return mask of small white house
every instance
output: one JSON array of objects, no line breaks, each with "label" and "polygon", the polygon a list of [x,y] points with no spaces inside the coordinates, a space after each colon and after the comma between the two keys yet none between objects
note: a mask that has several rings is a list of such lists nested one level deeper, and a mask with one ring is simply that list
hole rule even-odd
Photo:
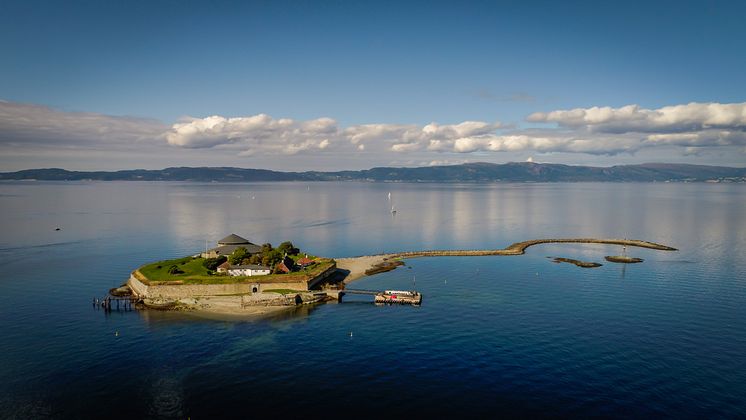
[{"label": "small white house", "polygon": [[218,267],[217,270],[220,273],[226,273],[232,276],[255,276],[268,275],[271,271],[269,267],[257,265],[230,265],[227,261]]}]

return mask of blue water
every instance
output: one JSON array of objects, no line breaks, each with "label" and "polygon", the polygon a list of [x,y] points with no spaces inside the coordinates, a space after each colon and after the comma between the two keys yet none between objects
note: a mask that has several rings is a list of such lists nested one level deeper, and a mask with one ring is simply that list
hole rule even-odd
[{"label": "blue water", "polygon": [[[440,417],[550,416],[673,417],[746,417],[746,186],[697,184],[506,184],[472,185],[333,183],[192,184],[188,183],[74,183],[0,182],[0,265],[0,418],[125,418],[196,418],[270,416],[393,417],[434,415]],[[645,258],[645,263],[628,266],[603,262],[603,256],[621,253],[620,247],[597,245],[540,245],[521,256],[419,258],[408,260],[406,267],[355,282],[354,288],[416,288],[425,294],[422,307],[374,306],[369,298],[349,296],[344,303],[307,306],[268,319],[248,321],[209,319],[188,314],[150,311],[104,313],[91,307],[91,298],[124,281],[132,269],[148,261],[191,254],[232,231],[257,243],[290,241],[315,254],[338,257],[398,250],[469,248],[501,248],[515,241],[544,237],[623,237],[650,240],[680,248],[676,253],[630,248],[627,255]],[[592,270],[549,261],[549,255],[601,262],[604,266]],[[398,213],[392,218],[387,193],[391,192]]]}]

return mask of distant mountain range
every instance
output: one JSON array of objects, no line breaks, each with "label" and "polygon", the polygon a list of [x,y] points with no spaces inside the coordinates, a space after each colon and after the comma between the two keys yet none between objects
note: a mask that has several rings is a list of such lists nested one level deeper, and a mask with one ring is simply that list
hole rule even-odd
[{"label": "distant mountain range", "polygon": [[69,171],[57,168],[24,170],[15,172],[0,173],[0,180],[21,180],[70,181],[87,180],[110,181],[172,181],[219,182],[286,181],[368,181],[391,182],[667,182],[746,182],[746,168],[675,164],[653,163],[607,167],[573,166],[568,165],[521,162],[501,164],[485,163],[469,163],[460,165],[407,168],[380,167],[367,170],[327,172],[310,171],[306,172],[283,172],[267,170],[226,167],[176,167],[159,170],[83,171]]}]

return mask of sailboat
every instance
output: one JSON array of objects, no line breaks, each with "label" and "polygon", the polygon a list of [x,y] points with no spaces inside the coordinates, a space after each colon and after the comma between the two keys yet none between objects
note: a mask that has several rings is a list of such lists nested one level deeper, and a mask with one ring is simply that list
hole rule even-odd
[{"label": "sailboat", "polygon": [[641,258],[631,257],[627,256],[627,246],[622,244],[622,255],[610,256],[606,256],[604,257],[606,261],[618,263],[639,263],[645,261]]},{"label": "sailboat", "polygon": [[394,206],[392,204],[391,210],[391,214],[394,215],[397,213],[397,212]]}]

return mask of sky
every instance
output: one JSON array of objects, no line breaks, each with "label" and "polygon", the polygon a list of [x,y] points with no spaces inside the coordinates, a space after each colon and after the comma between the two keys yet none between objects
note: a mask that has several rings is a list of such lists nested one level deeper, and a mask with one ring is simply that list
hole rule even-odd
[{"label": "sky", "polygon": [[415,2],[393,1],[70,1],[0,0],[0,171],[53,167],[77,170],[158,169],[173,166],[229,166],[283,170],[327,170],[364,169],[377,166],[419,166],[482,162],[526,161],[600,166],[660,162],[746,167],[746,3],[709,1],[566,1]]}]

